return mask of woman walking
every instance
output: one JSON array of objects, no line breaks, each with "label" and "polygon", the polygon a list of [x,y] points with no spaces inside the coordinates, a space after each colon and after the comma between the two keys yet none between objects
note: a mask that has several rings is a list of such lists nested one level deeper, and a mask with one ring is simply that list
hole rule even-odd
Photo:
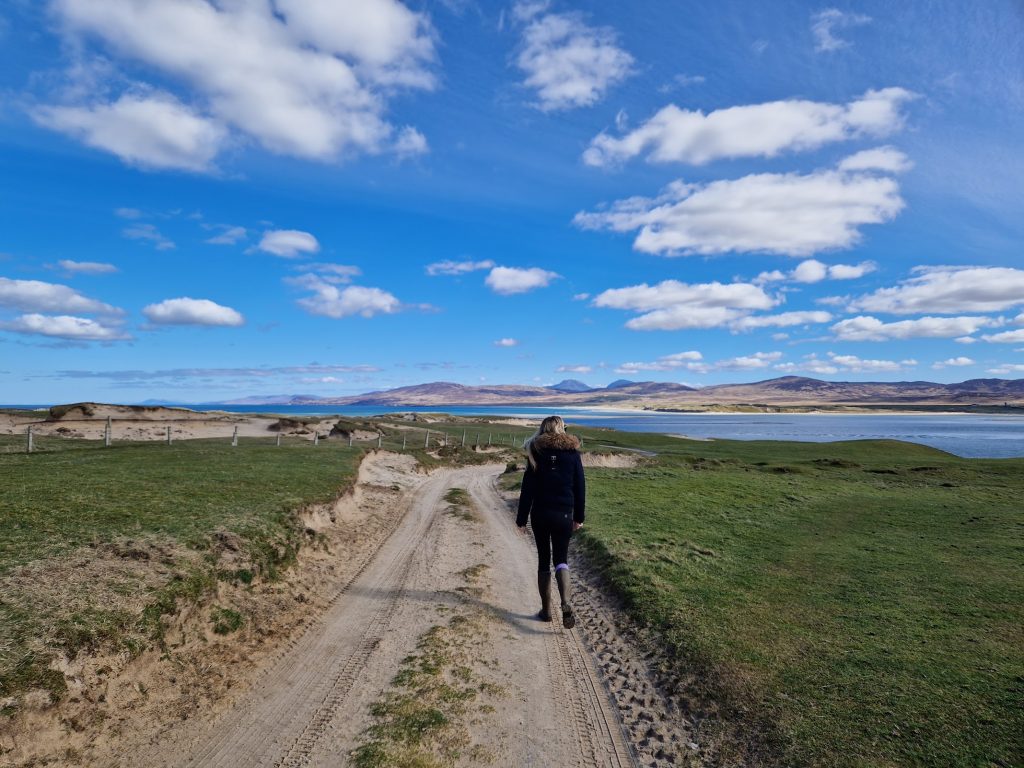
[{"label": "woman walking", "polygon": [[552,557],[555,565],[555,576],[561,600],[563,627],[573,628],[575,620],[570,603],[570,584],[567,554],[571,535],[582,526],[585,518],[585,483],[578,438],[566,433],[564,421],[558,415],[544,418],[535,436],[531,437],[526,446],[528,460],[522,483],[516,523],[522,531],[530,518],[539,558],[538,585],[542,607],[537,617],[543,621],[551,621],[550,590]]}]

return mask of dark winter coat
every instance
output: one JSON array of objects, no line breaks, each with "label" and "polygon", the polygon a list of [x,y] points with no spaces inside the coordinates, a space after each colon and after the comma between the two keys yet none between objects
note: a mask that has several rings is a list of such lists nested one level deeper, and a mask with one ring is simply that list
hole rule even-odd
[{"label": "dark winter coat", "polygon": [[530,441],[529,448],[534,461],[528,463],[524,474],[518,506],[517,526],[525,526],[529,516],[560,517],[571,511],[573,521],[583,524],[585,517],[585,485],[583,468],[579,451],[580,441],[573,435],[544,433]]}]

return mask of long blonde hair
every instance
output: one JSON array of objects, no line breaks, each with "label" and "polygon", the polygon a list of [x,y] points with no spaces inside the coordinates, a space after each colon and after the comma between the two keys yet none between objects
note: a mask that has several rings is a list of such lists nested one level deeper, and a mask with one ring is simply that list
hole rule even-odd
[{"label": "long blonde hair", "polygon": [[536,469],[536,461],[533,449],[533,442],[545,434],[565,434],[565,423],[561,416],[553,415],[543,419],[535,434],[529,438],[525,446],[528,460],[531,466]]}]

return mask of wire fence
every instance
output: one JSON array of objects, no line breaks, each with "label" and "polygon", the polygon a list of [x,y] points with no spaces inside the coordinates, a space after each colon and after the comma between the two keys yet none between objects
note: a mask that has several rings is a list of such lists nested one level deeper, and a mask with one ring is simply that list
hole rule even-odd
[{"label": "wire fence", "polygon": [[[50,424],[38,423],[25,425],[23,435],[8,435],[0,438],[0,453],[35,453],[79,447],[96,447],[111,448],[124,445],[144,445],[164,444],[168,446],[197,440],[222,442],[236,449],[251,446],[299,447],[306,446],[315,448],[324,445],[357,449],[377,449],[404,452],[420,451],[433,452],[456,449],[480,452],[521,449],[534,430],[525,428],[483,429],[478,426],[442,425],[421,428],[389,423],[371,423],[347,430],[324,429],[321,425],[310,430],[289,432],[279,431],[275,434],[255,434],[253,429],[240,429],[239,425],[226,425],[223,432],[207,426],[199,430],[185,423],[152,424],[140,428],[138,421],[108,419],[103,423],[101,437],[87,437],[65,426],[55,428]],[[95,433],[97,424],[90,421],[91,432]]]}]

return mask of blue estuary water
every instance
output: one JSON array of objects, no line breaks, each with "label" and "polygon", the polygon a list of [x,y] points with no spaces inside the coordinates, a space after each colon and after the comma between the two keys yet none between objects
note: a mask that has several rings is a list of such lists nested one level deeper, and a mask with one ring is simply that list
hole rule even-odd
[{"label": "blue estuary water", "polygon": [[894,439],[924,444],[965,457],[1007,458],[1024,456],[1024,415],[934,414],[759,414],[628,412],[615,412],[578,408],[496,407],[470,406],[384,408],[379,406],[360,407],[258,406],[220,406],[221,409],[239,412],[266,412],[296,414],[338,413],[355,417],[397,412],[444,412],[456,415],[497,415],[511,417],[541,418],[554,413],[562,414],[570,423],[629,431],[668,433],[691,437],[748,440],[788,440],[822,442],[863,439]]},{"label": "blue estuary water", "polygon": [[355,406],[295,406],[279,405],[235,406],[191,404],[180,406],[202,410],[221,410],[242,413],[270,413],[286,415],[314,415],[333,414],[364,417],[381,414],[414,412],[431,413],[443,412],[462,416],[485,415],[539,419],[557,412],[572,424],[607,427],[625,431],[666,433],[696,438],[714,438],[744,440],[787,440],[821,442],[864,439],[895,439],[928,445],[963,457],[982,458],[1024,457],[1024,415],[958,414],[771,414],[669,413],[642,411],[611,411],[577,408],[454,406],[409,407]]}]

